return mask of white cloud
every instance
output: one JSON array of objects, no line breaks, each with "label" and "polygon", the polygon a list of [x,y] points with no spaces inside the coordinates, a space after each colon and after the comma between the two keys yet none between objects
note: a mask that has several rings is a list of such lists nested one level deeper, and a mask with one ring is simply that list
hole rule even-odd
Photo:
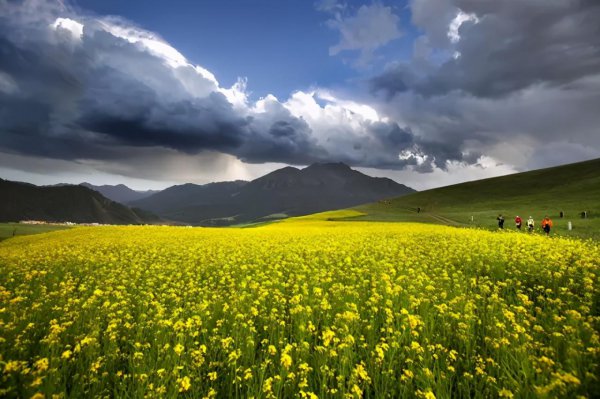
[{"label": "white cloud", "polygon": [[328,90],[320,89],[314,92],[318,98],[328,102],[330,105],[342,108],[361,117],[366,120],[387,122],[388,118],[379,115],[377,111],[372,107],[366,104],[344,99],[337,97]]},{"label": "white cloud", "polygon": [[475,14],[471,13],[469,14],[465,13],[461,10],[459,10],[455,17],[451,22],[448,28],[448,32],[447,34],[450,39],[452,43],[457,43],[460,39],[459,29],[464,22],[470,21],[476,23],[480,22]]},{"label": "white cloud", "polygon": [[364,5],[359,8],[355,15],[346,17],[337,12],[335,13],[335,17],[327,22],[328,26],[333,29],[339,31],[340,35],[340,42],[329,49],[330,55],[337,55],[343,51],[351,51],[355,50],[360,51],[359,65],[366,65],[371,61],[374,51],[379,48],[400,37],[401,33],[398,27],[399,21],[399,17],[394,14],[391,7],[386,7],[377,3],[368,6]]},{"label": "white cloud", "polygon": [[[117,18],[108,17],[99,20],[100,24],[104,30],[110,33],[114,36],[124,39],[131,43],[138,44],[143,48],[159,58],[163,59],[166,63],[172,67],[178,67],[190,65],[184,56],[156,34],[133,26],[129,23]],[[214,76],[207,77],[200,73],[204,77],[214,80]]]},{"label": "white cloud", "polygon": [[262,97],[256,101],[252,110],[253,113],[259,114],[268,112],[270,107],[274,104],[279,104],[279,100],[274,95],[270,94],[266,95],[268,96]]},{"label": "white cloud", "polygon": [[[329,91],[317,89],[309,92],[297,91],[283,104],[293,115],[306,121],[312,130],[318,143],[334,154],[346,151],[350,154],[357,152],[356,144],[368,147],[369,141],[369,124],[376,122],[388,122],[387,118],[379,116],[376,110],[368,105],[344,99],[338,98]],[[324,105],[318,104],[323,101]]]},{"label": "white cloud", "polygon": [[[317,125],[326,121],[333,125],[341,125],[345,124],[359,128],[364,122],[389,122],[388,118],[379,115],[375,109],[367,104],[341,98],[337,97],[330,91],[322,89],[317,89],[307,92],[297,91],[283,104],[295,116],[304,118],[308,122]],[[320,102],[325,104],[320,106]]]},{"label": "white cloud", "polygon": [[321,0],[315,4],[315,6],[318,11],[333,12],[341,10],[342,10],[347,7],[346,6],[345,4],[340,3],[336,0]]},{"label": "white cloud", "polygon": [[424,164],[429,160],[429,156],[422,151],[418,146],[412,146],[414,147],[401,151],[399,155],[399,159],[404,160],[414,160],[417,166],[420,166]]},{"label": "white cloud", "polygon": [[62,18],[58,17],[50,26],[52,28],[56,30],[61,29],[68,31],[71,35],[73,39],[80,40],[83,35],[83,31],[84,25],[79,22],[69,18]]},{"label": "white cloud", "polygon": [[234,107],[237,111],[243,111],[248,110],[249,105],[248,103],[247,82],[247,78],[238,78],[235,84],[229,89],[225,88],[220,88],[219,90],[227,99]]}]

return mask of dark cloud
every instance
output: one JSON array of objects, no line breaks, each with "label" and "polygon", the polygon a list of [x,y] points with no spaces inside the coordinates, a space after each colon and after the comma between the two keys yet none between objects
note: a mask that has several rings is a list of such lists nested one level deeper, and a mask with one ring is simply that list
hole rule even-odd
[{"label": "dark cloud", "polygon": [[296,164],[307,164],[326,159],[331,155],[323,148],[319,147],[313,138],[311,129],[305,121],[294,117],[282,107],[277,111],[257,117],[252,125],[250,136],[235,154],[242,160],[248,163],[276,162]]},{"label": "dark cloud", "polygon": [[278,121],[273,124],[269,130],[269,134],[278,138],[285,137],[292,137],[296,134],[296,130],[294,126],[290,122],[286,121]]},{"label": "dark cloud", "polygon": [[85,111],[76,122],[80,128],[106,135],[121,143],[142,146],[163,146],[187,153],[196,153],[201,150],[217,150],[232,152],[242,144],[248,123],[244,118],[237,118],[230,105],[222,94],[212,92],[207,98],[182,101],[164,104],[153,98],[154,93],[148,93],[147,98],[140,92],[130,91],[133,95],[128,100],[138,99],[138,103],[129,107],[119,99],[109,107],[104,107],[102,102],[96,100],[86,101]]},{"label": "dark cloud", "polygon": [[[232,150],[241,145],[247,124],[245,118],[238,116],[223,94],[211,91],[206,97],[196,98],[184,94],[184,89],[172,75],[162,60],[137,48],[133,44],[102,31],[96,31],[84,36],[81,42],[69,46],[60,40],[74,41],[71,37],[61,37],[55,45],[44,38],[41,32],[30,29],[40,37],[32,37],[26,41],[12,43],[3,39],[0,69],[17,82],[17,93],[2,93],[0,99],[3,105],[1,145],[19,151],[43,151],[46,156],[65,157],[102,157],[103,153],[99,148],[106,140],[116,144],[130,144],[142,146],[164,146],[186,152],[197,152],[201,150]],[[129,68],[135,68],[142,77],[138,78],[116,67],[124,60]],[[34,138],[43,142],[35,149],[24,146],[22,142]],[[161,97],[169,92],[181,94],[169,99]],[[101,57],[111,57],[111,63],[99,62]],[[71,34],[59,28],[60,35]],[[156,77],[154,81],[149,81],[148,77]]]},{"label": "dark cloud", "polygon": [[[426,173],[432,172],[434,167],[447,171],[449,162],[468,163],[475,164],[479,155],[463,153],[461,141],[453,142],[448,142],[428,140],[415,135],[410,129],[403,129],[395,122],[376,122],[369,125],[367,129],[372,140],[367,140],[365,145],[370,152],[368,158],[363,158],[352,157],[352,152],[345,152],[346,156],[339,160],[348,163],[365,167],[382,168],[393,170],[399,170],[411,167],[415,172]],[[360,152],[359,157],[363,156],[364,152]],[[401,155],[400,160],[397,154]],[[360,149],[364,150],[361,145]]]},{"label": "dark cloud", "polygon": [[372,124],[371,129],[375,136],[380,137],[383,139],[385,145],[392,145],[398,149],[403,149],[407,146],[413,143],[415,139],[413,134],[408,130],[403,129],[396,123],[389,123],[377,122]]},{"label": "dark cloud", "polygon": [[[415,41],[415,50],[411,60],[390,64],[384,72],[370,80],[371,91],[379,96],[382,111],[410,126],[422,153],[414,152],[422,158],[426,155],[441,160],[432,163],[422,162],[417,166],[421,169],[442,164],[444,159],[454,159],[469,165],[479,165],[482,154],[521,170],[548,166],[590,158],[600,152],[600,116],[597,111],[600,99],[600,2],[576,0],[531,0],[514,3],[498,1],[458,0],[412,0],[410,4],[413,22],[424,34]],[[453,33],[451,27],[460,13],[463,23]]]},{"label": "dark cloud", "polygon": [[[298,105],[299,112],[291,112],[295,105],[284,104],[273,98],[265,100],[262,112],[249,103],[238,104],[231,93],[231,89],[223,89],[208,71],[190,64],[175,50],[155,35],[116,18],[97,19],[74,14],[44,2],[27,1],[19,5],[4,4],[0,18],[0,148],[6,152],[69,160],[115,160],[129,157],[126,153],[144,148],[168,148],[187,155],[213,151],[230,154],[248,163],[279,162],[291,164],[307,164],[319,161],[343,161],[353,165],[393,168],[402,168],[415,162],[398,158],[399,153],[418,144],[414,135],[396,123],[373,120],[346,109],[333,98],[335,116],[329,115],[314,95],[305,94],[304,101],[316,103]],[[302,113],[317,106],[322,114],[308,123]],[[447,154],[438,153],[429,159],[440,159]]]},{"label": "dark cloud", "polygon": [[413,2],[413,9],[419,10],[424,7],[435,15],[442,15],[447,23],[449,15],[455,15],[460,9],[464,14],[476,16],[477,22],[470,20],[463,22],[459,29],[460,40],[453,45],[449,39],[444,40],[443,33],[448,31],[448,25],[422,17],[416,21],[426,29],[425,34],[429,43],[435,43],[449,54],[456,51],[460,56],[450,57],[438,67],[422,75],[415,65],[408,63],[396,65],[371,81],[373,89],[391,94],[409,91],[428,96],[445,94],[454,91],[460,91],[478,97],[494,97],[503,96],[536,85],[560,86],[587,76],[598,74],[600,63],[600,2],[593,0],[559,0],[555,1],[529,0],[512,5],[499,1],[457,0],[453,2],[435,2],[425,0]]},{"label": "dark cloud", "polygon": [[415,78],[412,73],[410,65],[406,64],[396,64],[387,68],[385,72],[371,79],[370,84],[373,92],[383,92],[388,100],[392,98],[397,93],[402,93],[410,90],[414,84]]},{"label": "dark cloud", "polygon": [[[320,161],[342,161],[354,166],[393,169],[408,168],[422,173],[447,169],[449,164],[478,165],[484,153],[515,166],[543,156],[530,150],[540,138],[560,140],[567,131],[578,137],[591,136],[591,127],[599,126],[597,107],[600,97],[600,58],[599,3],[586,1],[529,1],[518,7],[490,1],[412,0],[413,21],[424,34],[417,42],[413,61],[392,63],[385,72],[371,80],[373,91],[386,94],[372,106],[313,92],[297,92],[284,102],[271,97],[252,103],[246,99],[243,88],[221,88],[211,73],[186,61],[184,57],[157,36],[115,18],[93,18],[74,14],[36,1],[26,1],[24,6],[2,4],[0,8],[0,148],[3,152],[67,160],[90,160],[117,164],[127,162],[137,150],[149,160],[148,151],[168,151],[169,157],[211,153],[229,154],[247,163],[277,162],[300,165]],[[453,42],[448,35],[448,27],[459,9],[478,18],[464,21],[457,32],[461,39]]]}]

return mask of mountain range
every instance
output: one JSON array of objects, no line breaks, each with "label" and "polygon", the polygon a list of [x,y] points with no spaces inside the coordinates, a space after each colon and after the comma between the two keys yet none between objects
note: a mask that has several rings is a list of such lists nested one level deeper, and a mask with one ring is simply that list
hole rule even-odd
[{"label": "mountain range", "polygon": [[154,190],[138,191],[130,188],[123,184],[113,185],[104,185],[98,186],[85,182],[79,185],[89,188],[98,192],[104,196],[114,201],[124,204],[148,197],[159,192],[161,190]]},{"label": "mountain range", "polygon": [[92,222],[118,224],[164,223],[220,226],[264,221],[354,206],[383,199],[410,194],[415,190],[386,178],[371,177],[354,170],[342,163],[317,163],[302,169],[287,166],[252,181],[236,181],[211,183],[203,185],[191,184],[176,185],[158,192],[133,190],[122,184],[97,186],[86,183],[77,186],[64,184],[39,187],[32,184],[0,180],[0,186],[4,199],[0,204],[0,221],[17,221],[27,219],[54,221],[70,221],[80,223]]},{"label": "mountain range", "polygon": [[171,187],[143,199],[131,202],[129,204],[155,213],[167,220],[207,226],[236,224],[275,219],[349,207],[391,197],[396,197],[411,193],[415,190],[386,178],[371,177],[354,170],[342,163],[317,163],[302,169],[287,167],[275,171],[249,182],[240,181],[213,183],[204,185],[186,184]]}]

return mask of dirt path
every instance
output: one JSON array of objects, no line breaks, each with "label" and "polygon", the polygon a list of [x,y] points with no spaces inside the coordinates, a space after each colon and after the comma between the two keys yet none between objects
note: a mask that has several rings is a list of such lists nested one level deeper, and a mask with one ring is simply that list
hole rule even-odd
[{"label": "dirt path", "polygon": [[448,225],[455,226],[461,226],[462,224],[457,222],[453,220],[437,214],[428,213],[427,216],[428,216],[436,220]]},{"label": "dirt path", "polygon": [[[424,215],[444,224],[452,226],[461,226],[465,224],[460,223],[446,217],[442,216],[441,215],[429,212],[423,212]],[[405,208],[409,211],[415,213],[419,213],[415,210],[410,208]]]}]

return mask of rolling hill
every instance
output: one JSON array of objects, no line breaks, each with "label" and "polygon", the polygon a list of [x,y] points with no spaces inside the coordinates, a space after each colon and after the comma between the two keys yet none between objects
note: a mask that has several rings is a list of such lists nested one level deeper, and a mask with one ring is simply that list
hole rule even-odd
[{"label": "rolling hill", "polygon": [[[387,201],[376,202],[353,208],[366,214],[352,219],[355,220],[406,221],[446,224],[450,225],[495,228],[497,214],[503,214],[506,220],[505,228],[514,229],[513,218],[518,215],[525,219],[532,215],[538,227],[542,218],[547,214],[553,219],[557,233],[586,237],[600,237],[600,159],[589,161],[453,185],[419,192]],[[572,232],[567,231],[568,220],[572,222],[573,228]],[[588,211],[588,218],[583,220],[580,214],[584,211]],[[559,218],[562,210],[565,218]],[[417,213],[417,208],[421,208],[421,212]]]},{"label": "rolling hill", "polygon": [[71,185],[62,185],[50,187],[41,187],[31,184],[0,179],[0,190],[2,197],[0,204],[0,222],[16,222],[22,220],[40,220],[52,222],[98,223],[107,224],[141,224],[158,221],[157,217],[147,212],[130,208],[106,198],[99,193],[86,187]]},{"label": "rolling hill", "polygon": [[137,207],[154,212],[166,219],[200,225],[227,225],[295,216],[348,207],[415,192],[414,190],[386,178],[375,178],[363,174],[342,163],[320,163],[302,169],[287,167],[277,170],[250,182],[241,181],[214,183],[200,186],[192,184],[171,187],[142,200],[131,202]]}]

